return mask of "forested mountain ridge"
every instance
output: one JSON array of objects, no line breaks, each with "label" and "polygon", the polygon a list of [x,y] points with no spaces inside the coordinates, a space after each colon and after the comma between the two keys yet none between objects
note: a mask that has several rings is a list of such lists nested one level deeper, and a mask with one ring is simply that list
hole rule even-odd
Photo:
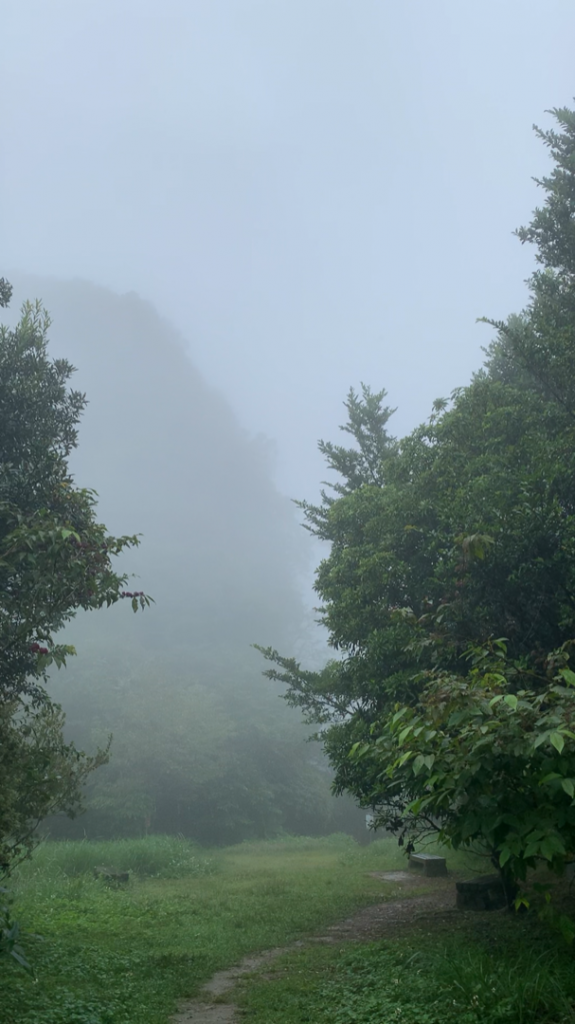
[{"label": "forested mountain ridge", "polygon": [[[113,733],[111,763],[93,775],[88,792],[89,811],[71,828],[94,834],[176,831],[210,842],[270,834],[282,828],[311,832],[333,827],[334,802],[329,793],[329,778],[296,715],[279,700],[277,689],[262,679],[260,661],[250,645],[263,638],[298,644],[304,632],[299,574],[305,565],[305,535],[298,526],[291,503],[277,491],[272,481],[269,444],[243,432],[223,398],[206,384],[193,365],[177,332],[135,294],[121,296],[83,281],[64,282],[14,275],[14,311],[25,297],[40,298],[51,315],[50,349],[53,356],[66,355],[77,368],[72,385],[87,393],[88,406],[80,424],[79,445],[70,462],[78,483],[98,490],[98,514],[110,529],[132,529],[142,534],[142,544],[121,563],[137,575],[132,589],[144,589],[156,600],[145,621],[126,615],[125,607],[75,619],[65,637],[79,649],[64,672],[53,675],[50,688],[67,713],[69,735],[89,750]],[[69,834],[66,823],[50,821],[52,834]]]},{"label": "forested mountain ridge", "polygon": [[[24,297],[41,298],[51,317],[50,345],[53,355],[66,355],[77,368],[72,385],[87,393],[88,405],[80,426],[79,447],[70,463],[79,483],[98,490],[100,514],[110,528],[131,522],[145,540],[132,565],[156,600],[155,616],[141,626],[147,644],[159,634],[164,648],[167,616],[172,624],[176,607],[186,620],[186,643],[236,637],[242,644],[253,623],[274,635],[298,628],[302,617],[296,570],[305,563],[304,537],[297,527],[289,500],[278,493],[271,479],[270,444],[243,431],[225,400],[202,379],[185,350],[185,343],[174,328],[134,293],[122,296],[91,284],[14,275],[14,311]],[[172,642],[181,640],[177,629]]]}]

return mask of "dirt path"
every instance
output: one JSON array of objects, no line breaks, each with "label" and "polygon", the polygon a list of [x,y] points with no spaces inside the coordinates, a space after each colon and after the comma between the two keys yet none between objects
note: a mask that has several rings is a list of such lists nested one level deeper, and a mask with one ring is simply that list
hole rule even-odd
[{"label": "dirt path", "polygon": [[422,878],[403,872],[375,873],[371,875],[386,883],[393,882],[402,895],[370,906],[326,929],[324,934],[247,957],[234,967],[225,971],[217,972],[203,988],[204,998],[186,1001],[171,1020],[171,1024],[238,1024],[237,1009],[233,1004],[213,1001],[230,992],[242,976],[260,969],[287,952],[311,944],[328,944],[349,941],[366,941],[399,935],[404,931],[415,926],[424,927],[428,921],[455,914],[455,887],[453,877],[424,880],[425,887],[431,890],[423,895],[409,895],[412,891],[422,887]]}]

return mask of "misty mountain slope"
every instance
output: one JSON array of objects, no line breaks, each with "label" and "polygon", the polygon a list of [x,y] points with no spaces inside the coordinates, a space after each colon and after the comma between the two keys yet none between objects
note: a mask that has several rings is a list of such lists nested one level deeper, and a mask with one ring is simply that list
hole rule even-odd
[{"label": "misty mountain slope", "polygon": [[131,556],[129,566],[141,579],[133,585],[154,595],[157,607],[138,626],[146,643],[166,644],[166,630],[174,644],[234,642],[243,645],[257,641],[279,643],[299,625],[298,571],[304,564],[305,537],[295,521],[290,502],[276,491],[271,478],[269,445],[263,439],[252,439],[242,430],[224,399],[204,382],[187,355],[181,337],[150,305],[133,294],[120,296],[91,284],[16,276],[13,308],[26,297],[42,299],[52,318],[51,352],[68,357],[78,369],[71,384],[88,394],[89,404],[80,428],[79,447],[71,462],[78,482],[98,490],[100,516],[113,533],[143,533],[142,546]]},{"label": "misty mountain slope", "polygon": [[300,582],[307,537],[297,524],[292,503],[278,493],[272,481],[269,446],[243,432],[223,398],[206,385],[186,354],[182,340],[151,306],[133,294],[121,296],[82,281],[65,282],[12,275],[15,287],[11,320],[24,298],[40,298],[51,315],[50,350],[54,356],[66,356],[77,368],[72,385],[87,393],[89,401],[71,464],[78,483],[99,491],[99,517],[113,533],[143,533],[142,542],[124,564],[139,577],[129,589],[145,589],[157,603],[136,617],[125,603],[101,613],[78,616],[65,635],[79,650],[65,671],[53,675],[50,689],[66,710],[69,735],[78,745],[92,749],[113,733],[111,762],[94,775],[88,789],[88,812],[76,825],[50,821],[53,834],[70,834],[74,827],[91,835],[132,834],[148,830],[181,832],[210,843],[273,833],[280,829],[311,832],[343,827],[329,790],[329,776],[316,747],[305,744],[307,733],[298,712],[285,706],[272,683],[262,677],[262,659],[250,646],[255,642],[293,647],[303,636]]}]

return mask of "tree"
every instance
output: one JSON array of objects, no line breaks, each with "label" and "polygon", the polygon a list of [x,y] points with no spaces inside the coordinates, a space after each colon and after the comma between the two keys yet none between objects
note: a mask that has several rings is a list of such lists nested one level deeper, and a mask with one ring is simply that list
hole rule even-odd
[{"label": "tree", "polygon": [[556,163],[553,173],[541,181],[547,200],[519,238],[537,244],[539,268],[530,280],[531,300],[525,312],[500,324],[483,369],[448,401],[437,401],[431,419],[399,442],[388,437],[384,392],[348,395],[346,430],[357,442],[352,450],[320,443],[329,465],[341,478],[317,508],[302,503],[309,529],[332,545],[317,571],[316,589],[323,603],[321,614],[337,657],[320,673],[305,672],[296,661],[269,649],[263,652],[276,666],[267,673],[287,685],[287,699],[321,725],[325,746],[335,770],[337,791],[347,790],[376,812],[376,823],[396,833],[409,847],[431,831],[456,847],[481,843],[506,877],[509,889],[541,857],[557,872],[575,851],[575,677],[568,664],[575,632],[575,173],[575,113],[554,110],[561,132],[539,132]]},{"label": "tree", "polygon": [[[47,348],[48,317],[40,305],[26,304],[16,328],[0,328],[0,869],[7,871],[15,858],[32,850],[37,822],[56,808],[74,815],[80,804],[81,787],[88,773],[107,759],[106,748],[89,758],[63,739],[63,712],[48,696],[46,672],[51,665],[62,666],[75,649],[58,643],[54,635],[80,609],[93,610],[128,596],[135,611],[150,603],[145,594],[125,592],[127,578],[113,571],[112,558],[139,541],[136,536],[112,537],[96,519],[95,493],[76,487],[68,469],[68,458],[77,442],[77,426],[87,399],[66,385],[74,369],[66,360],[50,360]],[[12,290],[3,278],[0,282],[0,304],[7,305]]]}]

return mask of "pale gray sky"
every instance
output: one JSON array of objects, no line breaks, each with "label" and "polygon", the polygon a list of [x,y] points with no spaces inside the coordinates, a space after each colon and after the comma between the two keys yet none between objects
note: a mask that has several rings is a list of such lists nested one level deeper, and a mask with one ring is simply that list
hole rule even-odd
[{"label": "pale gray sky", "polygon": [[87,279],[152,300],[185,336],[195,365],[227,396],[245,427],[277,439],[279,486],[294,496],[314,497],[323,469],[315,448],[318,437],[335,438],[347,388],[362,381],[388,390],[390,404],[399,406],[394,429],[403,433],[427,415],[432,399],[467,381],[491,335],[474,321],[478,315],[503,316],[522,307],[532,257],[510,233],[528,220],[538,192],[530,177],[546,171],[546,152],[532,134],[532,123],[550,124],[545,108],[571,104],[574,91],[575,4],[570,0],[404,0],[51,0],[22,0],[3,4],[0,55],[2,122],[0,198],[0,275],[13,269]]}]

